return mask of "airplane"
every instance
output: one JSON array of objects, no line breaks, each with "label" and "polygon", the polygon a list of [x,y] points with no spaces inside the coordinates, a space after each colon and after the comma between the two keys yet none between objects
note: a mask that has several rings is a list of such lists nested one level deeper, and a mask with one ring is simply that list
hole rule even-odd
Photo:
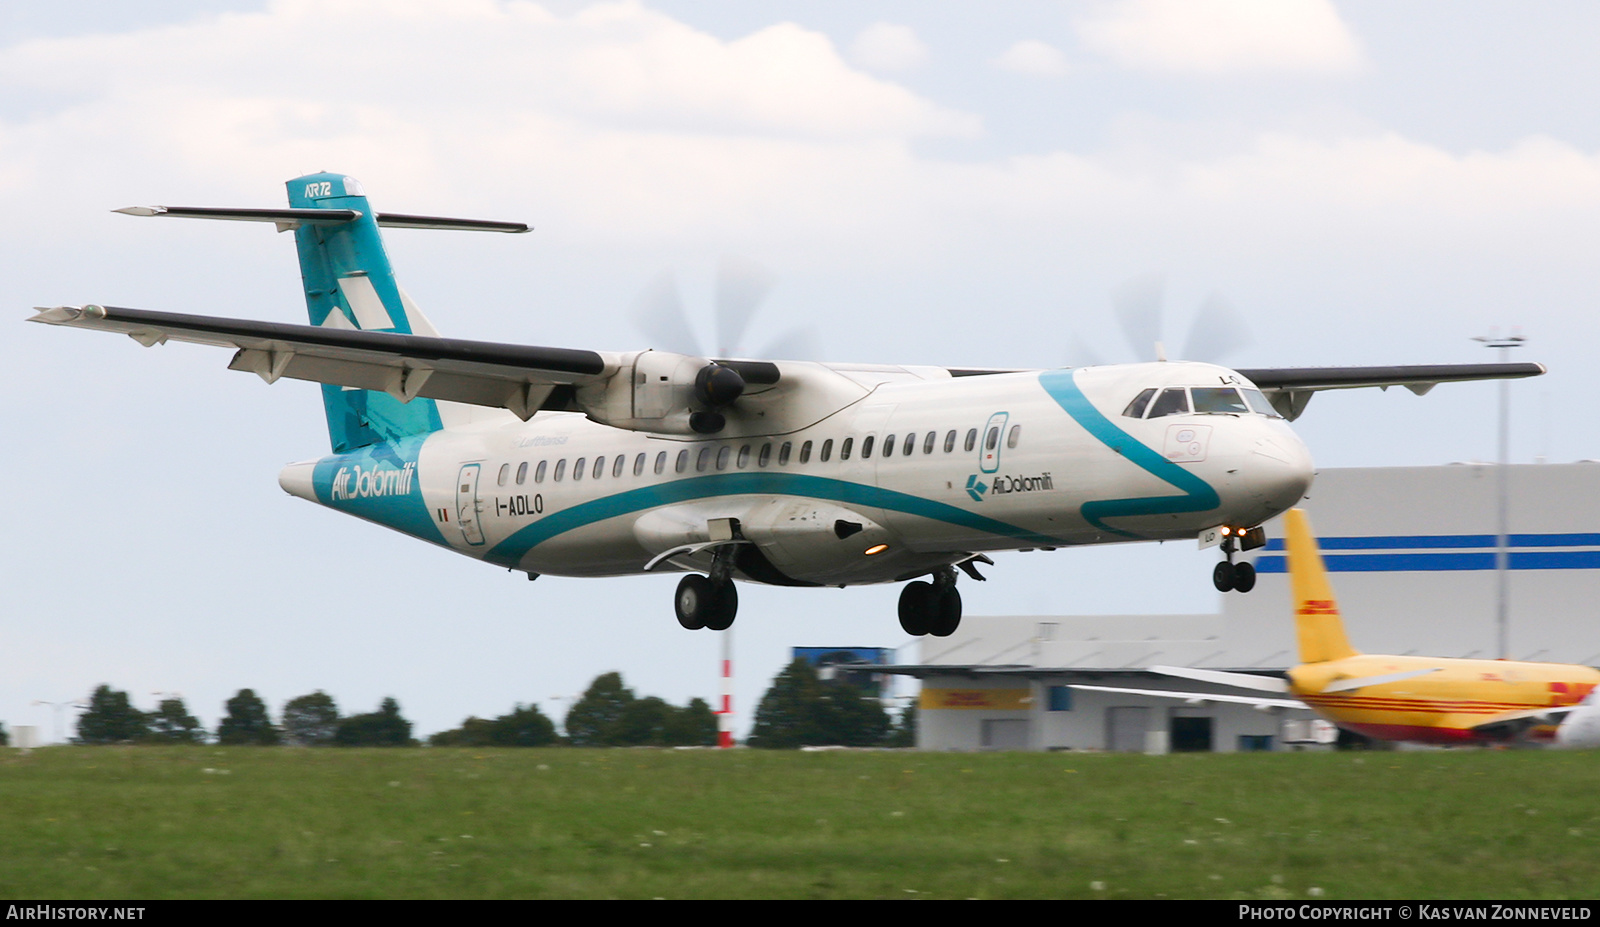
[{"label": "airplane", "polygon": [[1600,670],[1582,665],[1359,653],[1349,644],[1324,562],[1304,511],[1292,508],[1285,516],[1287,553],[1301,663],[1287,671],[1287,678],[1181,667],[1154,666],[1149,669],[1160,674],[1290,696],[1286,699],[1088,686],[1078,688],[1200,701],[1208,700],[1250,704],[1263,709],[1308,708],[1337,726],[1379,740],[1456,745],[1555,740],[1565,746],[1600,746],[1600,703],[1595,696]]},{"label": "airplane", "polygon": [[32,322],[126,334],[147,347],[173,340],[231,348],[230,369],[321,383],[333,454],[286,465],[278,480],[287,493],[526,575],[606,576],[682,571],[673,606],[684,628],[727,629],[738,611],[736,580],[792,587],[904,583],[897,614],[907,634],[948,636],[961,622],[958,571],[977,581],[988,552],[1187,538],[1224,552],[1212,578],[1219,591],[1250,591],[1255,570],[1234,555],[1266,543],[1261,524],[1299,501],[1313,480],[1311,455],[1289,426],[1317,390],[1400,384],[1420,395],[1439,382],[1540,375],[1540,364],[1232,369],[1193,361],[1016,370],[710,358],[658,350],[603,352],[443,338],[395,281],[379,228],[528,232],[526,224],[374,212],[356,178],[319,172],[287,182],[289,208],[127,207],[117,213],[267,223],[295,235],[310,325],[253,321],[94,305],[40,308]]}]

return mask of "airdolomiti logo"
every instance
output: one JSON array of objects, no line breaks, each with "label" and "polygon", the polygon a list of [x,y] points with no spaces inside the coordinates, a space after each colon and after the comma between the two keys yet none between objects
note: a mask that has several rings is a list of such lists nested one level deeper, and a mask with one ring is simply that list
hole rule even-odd
[{"label": "airdolomiti logo", "polygon": [[406,462],[400,469],[364,469],[360,466],[341,467],[333,479],[330,497],[332,501],[340,501],[349,499],[406,495],[410,493],[413,480],[416,461]]},{"label": "airdolomiti logo", "polygon": [[991,492],[996,495],[1024,492],[1049,491],[1054,489],[1051,473],[1046,472],[1036,476],[1023,476],[996,474],[991,476],[991,482],[988,486],[979,480],[979,475],[975,474],[969,476],[965,489],[974,501],[983,501],[985,494]]}]

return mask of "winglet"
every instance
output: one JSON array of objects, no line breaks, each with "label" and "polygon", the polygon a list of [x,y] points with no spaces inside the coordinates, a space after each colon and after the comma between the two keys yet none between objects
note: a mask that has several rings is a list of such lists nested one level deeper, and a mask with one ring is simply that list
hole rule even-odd
[{"label": "winglet", "polygon": [[1341,615],[1328,578],[1326,568],[1306,515],[1300,509],[1291,509],[1285,516],[1288,562],[1298,639],[1302,663],[1319,663],[1356,655],[1345,634]]}]

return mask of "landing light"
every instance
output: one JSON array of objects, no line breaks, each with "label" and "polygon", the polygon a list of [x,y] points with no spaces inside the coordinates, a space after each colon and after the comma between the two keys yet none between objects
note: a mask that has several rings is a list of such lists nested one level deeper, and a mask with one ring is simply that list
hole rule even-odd
[{"label": "landing light", "polygon": [[870,556],[878,554],[887,550],[889,545],[885,543],[880,543],[868,548],[864,552],[865,556]]}]

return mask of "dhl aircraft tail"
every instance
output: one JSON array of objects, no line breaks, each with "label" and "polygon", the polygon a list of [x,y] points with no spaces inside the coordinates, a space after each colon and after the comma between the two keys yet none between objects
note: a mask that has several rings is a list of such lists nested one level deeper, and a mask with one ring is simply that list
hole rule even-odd
[{"label": "dhl aircraft tail", "polygon": [[1347,640],[1340,612],[1328,578],[1327,571],[1305,513],[1298,509],[1292,509],[1286,515],[1288,565],[1301,659],[1301,663],[1319,663],[1357,655]]}]

